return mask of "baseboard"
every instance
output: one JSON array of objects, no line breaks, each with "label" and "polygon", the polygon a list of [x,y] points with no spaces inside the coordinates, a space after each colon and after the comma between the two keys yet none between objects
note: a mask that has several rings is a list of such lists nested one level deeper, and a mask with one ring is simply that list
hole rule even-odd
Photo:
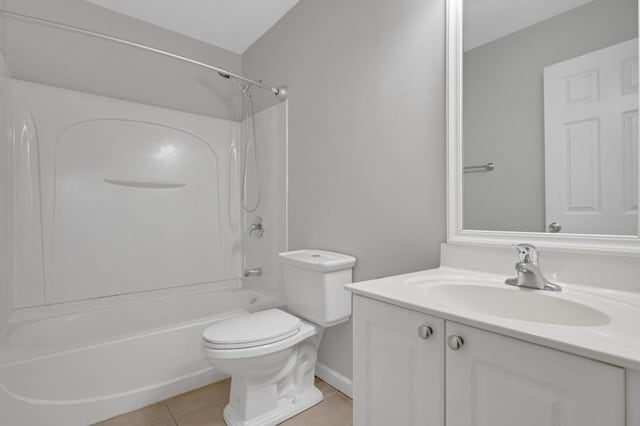
[{"label": "baseboard", "polygon": [[353,384],[352,380],[346,377],[334,370],[323,364],[318,362],[315,367],[315,372],[316,376],[346,395],[353,399]]}]

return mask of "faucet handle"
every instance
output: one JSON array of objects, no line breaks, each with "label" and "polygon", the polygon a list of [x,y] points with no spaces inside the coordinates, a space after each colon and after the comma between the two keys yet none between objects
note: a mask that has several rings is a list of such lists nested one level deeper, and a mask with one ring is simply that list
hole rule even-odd
[{"label": "faucet handle", "polygon": [[523,243],[514,246],[518,253],[519,257],[521,263],[534,264],[538,264],[538,253],[536,247],[530,244]]}]

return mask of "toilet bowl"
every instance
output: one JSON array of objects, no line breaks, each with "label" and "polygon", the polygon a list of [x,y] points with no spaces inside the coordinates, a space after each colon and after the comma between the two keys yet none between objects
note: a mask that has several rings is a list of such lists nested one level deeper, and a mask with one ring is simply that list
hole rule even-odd
[{"label": "toilet bowl", "polygon": [[[216,368],[232,377],[230,401],[224,411],[224,417],[228,425],[252,426],[257,425],[274,425],[322,401],[322,393],[314,386],[314,370],[320,331],[316,326],[278,309],[273,309],[219,322],[203,333],[203,355]],[[221,339],[218,333],[225,328],[236,330],[236,338]]]},{"label": "toilet bowl", "polygon": [[272,309],[253,313],[218,322],[204,331],[202,338],[202,351],[205,358],[214,368],[232,377],[229,402],[224,411],[224,419],[230,426],[266,426],[275,425],[322,401],[322,394],[314,384],[317,351],[324,328],[346,321],[351,315],[350,293],[344,290],[344,285],[350,283],[355,259],[350,256],[318,250],[301,250],[280,254],[284,261],[284,288],[287,307],[293,314],[280,309]]}]

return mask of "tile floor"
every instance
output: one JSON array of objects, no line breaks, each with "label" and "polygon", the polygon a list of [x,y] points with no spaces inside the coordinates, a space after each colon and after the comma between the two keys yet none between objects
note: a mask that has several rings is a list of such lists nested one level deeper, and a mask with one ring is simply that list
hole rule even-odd
[{"label": "tile floor", "polygon": [[[230,379],[195,390],[129,413],[98,423],[94,426],[225,426],[222,413],[228,399]],[[321,403],[283,423],[288,426],[341,426],[352,425],[352,400],[321,380],[316,379],[316,384],[325,397]]]}]

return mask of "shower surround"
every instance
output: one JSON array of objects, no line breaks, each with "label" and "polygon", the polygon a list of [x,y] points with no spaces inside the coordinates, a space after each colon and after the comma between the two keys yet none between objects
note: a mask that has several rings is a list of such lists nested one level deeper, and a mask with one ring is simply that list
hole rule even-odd
[{"label": "shower surround", "polygon": [[[10,124],[12,137],[3,146],[11,160],[11,187],[4,185],[2,212],[9,212],[10,230],[11,297],[0,297],[0,325],[5,325],[0,346],[0,413],[8,424],[86,424],[125,412],[222,378],[205,363],[200,354],[200,334],[210,323],[235,315],[282,305],[275,255],[286,248],[286,102],[256,114],[258,163],[262,176],[262,203],[256,212],[246,215],[241,208],[242,123],[181,112],[28,82],[3,78],[0,94],[4,114],[13,113]],[[263,240],[249,240],[245,226],[258,214],[266,219],[267,231]],[[242,282],[244,267],[262,267],[265,275],[253,282]],[[0,296],[7,294],[9,289],[0,282]]]}]

